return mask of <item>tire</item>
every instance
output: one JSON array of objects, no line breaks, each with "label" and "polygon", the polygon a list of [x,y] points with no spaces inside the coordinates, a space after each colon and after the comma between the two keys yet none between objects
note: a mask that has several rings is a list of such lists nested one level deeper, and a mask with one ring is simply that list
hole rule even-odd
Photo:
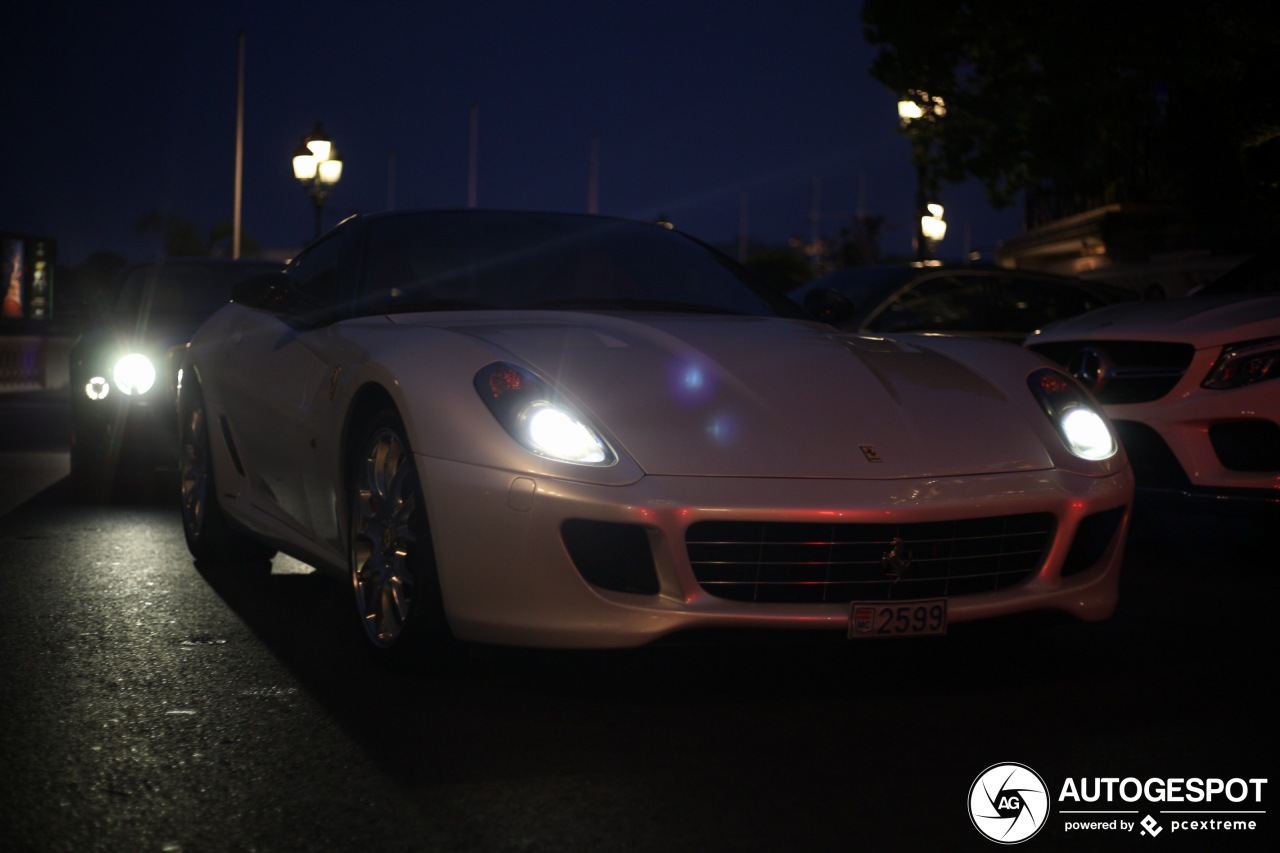
[{"label": "tire", "polygon": [[458,660],[463,648],[452,636],[444,609],[424,498],[413,455],[400,419],[392,410],[379,410],[354,432],[347,483],[349,515],[349,570],[357,618],[364,639],[375,658],[385,665],[438,668]]},{"label": "tire", "polygon": [[218,504],[212,463],[207,411],[199,387],[193,384],[183,387],[179,404],[179,456],[178,463],[183,529],[188,549],[198,564],[241,564],[259,571],[269,568],[269,562],[276,551],[230,525]]}]

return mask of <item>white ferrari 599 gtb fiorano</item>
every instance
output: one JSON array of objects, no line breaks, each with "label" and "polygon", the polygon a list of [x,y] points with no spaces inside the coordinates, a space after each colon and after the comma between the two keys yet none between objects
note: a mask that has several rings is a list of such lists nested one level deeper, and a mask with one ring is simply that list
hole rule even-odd
[{"label": "white ferrari 599 gtb fiorano", "polygon": [[458,641],[557,647],[628,647],[699,627],[828,631],[856,638],[945,633],[949,625],[1043,610],[1095,621],[1113,613],[1134,483],[1110,423],[1066,372],[1017,345],[975,339],[848,334],[819,323],[731,261],[693,239],[656,225],[594,216],[468,210],[361,215],[347,220],[305,250],[285,271],[251,279],[195,335],[185,355],[178,393],[182,438],[182,509],[187,542],[197,561],[225,570],[281,551],[348,580],[363,632],[378,655],[419,655]]}]

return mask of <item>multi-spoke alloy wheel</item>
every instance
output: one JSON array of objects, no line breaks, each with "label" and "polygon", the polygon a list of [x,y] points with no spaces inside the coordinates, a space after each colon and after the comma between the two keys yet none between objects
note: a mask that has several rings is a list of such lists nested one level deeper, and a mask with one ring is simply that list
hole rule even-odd
[{"label": "multi-spoke alloy wheel", "polygon": [[450,642],[443,614],[423,499],[415,464],[400,423],[393,413],[385,412],[373,418],[353,454],[350,491],[351,499],[350,570],[358,616],[367,639],[377,651],[408,659],[441,652]]},{"label": "multi-spoke alloy wheel", "polygon": [[[210,489],[209,462],[208,456],[209,446],[203,403],[198,399],[190,399],[181,409],[181,424],[179,470],[182,517],[187,540],[189,546],[202,538]],[[187,392],[194,396],[196,392]]]},{"label": "multi-spoke alloy wheel", "polygon": [[193,384],[181,388],[179,403],[180,431],[179,471],[181,510],[184,534],[189,550],[198,562],[219,563],[239,562],[258,568],[268,567],[275,550],[232,527],[225,518],[218,503],[214,480],[206,408],[199,388]]}]

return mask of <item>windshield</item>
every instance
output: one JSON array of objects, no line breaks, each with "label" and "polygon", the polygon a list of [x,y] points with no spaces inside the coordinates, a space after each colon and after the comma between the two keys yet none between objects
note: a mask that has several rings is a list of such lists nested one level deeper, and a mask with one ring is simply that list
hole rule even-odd
[{"label": "windshield", "polygon": [[916,267],[895,265],[891,266],[877,266],[855,267],[831,273],[807,283],[792,294],[793,299],[802,304],[808,293],[815,290],[828,289],[838,292],[849,302],[856,316],[861,317],[874,309],[908,283],[922,274],[922,270]]},{"label": "windshield", "polygon": [[1280,261],[1275,256],[1268,255],[1256,257],[1231,270],[1193,294],[1199,296],[1274,293],[1280,292]]},{"label": "windshield", "polygon": [[538,214],[472,211],[464,213],[427,213],[389,216],[369,221],[361,296],[362,313],[471,309],[529,309],[655,311],[801,316],[789,301],[716,252],[682,235],[648,223],[566,214]]}]

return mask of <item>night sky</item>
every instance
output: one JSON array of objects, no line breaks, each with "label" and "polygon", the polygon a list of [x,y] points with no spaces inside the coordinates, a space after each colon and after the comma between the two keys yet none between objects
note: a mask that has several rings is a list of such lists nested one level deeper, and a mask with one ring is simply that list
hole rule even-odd
[{"label": "night sky", "polygon": [[[54,237],[62,264],[74,265],[100,249],[138,260],[159,254],[159,238],[138,233],[137,222],[152,210],[186,218],[205,231],[215,222],[232,220],[239,31],[246,33],[243,229],[265,248],[291,251],[312,237],[311,205],[292,175],[289,157],[319,120],[344,160],[344,175],[325,208],[326,227],[354,211],[467,206],[471,107],[478,115],[478,204],[485,207],[586,211],[592,136],[599,139],[599,212],[647,220],[664,214],[683,230],[716,244],[735,244],[744,207],[750,237],[775,243],[810,234],[815,197],[824,233],[833,234],[858,212],[885,217],[884,251],[909,254],[914,180],[907,141],[897,133],[896,98],[867,74],[874,50],[863,41],[858,0],[756,3],[581,0],[329,3],[211,2],[82,4],[20,2],[5,9],[0,77],[0,231]],[[943,191],[950,231],[938,254],[958,258],[965,248],[987,250],[1018,231],[1019,210],[992,212],[973,183]]]}]

